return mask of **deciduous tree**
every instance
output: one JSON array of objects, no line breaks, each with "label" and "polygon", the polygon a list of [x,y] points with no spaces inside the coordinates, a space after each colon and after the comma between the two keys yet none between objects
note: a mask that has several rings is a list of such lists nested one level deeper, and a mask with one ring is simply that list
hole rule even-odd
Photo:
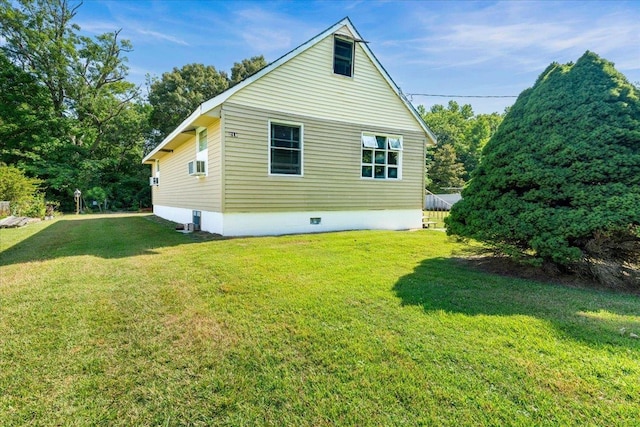
[{"label": "deciduous tree", "polygon": [[[427,154],[427,167],[428,178],[425,186],[431,191],[436,192],[441,191],[443,185],[447,187],[462,187],[469,178],[471,173],[479,164],[483,147],[494,133],[502,120],[503,115],[496,113],[475,115],[471,106],[467,104],[460,106],[456,101],[449,101],[446,107],[442,105],[435,105],[428,111],[422,106],[418,106],[418,111],[437,139],[437,145],[430,148]],[[449,165],[450,169],[445,168],[443,161]],[[455,160],[451,159],[452,152]],[[454,181],[459,184],[452,185]]]},{"label": "deciduous tree", "polygon": [[[7,60],[0,64],[26,92],[15,115],[0,112],[2,123],[12,122],[15,132],[11,140],[11,146],[0,153],[6,162],[20,164],[28,173],[44,180],[49,196],[63,201],[71,199],[71,194],[76,187],[91,187],[113,168],[113,161],[120,162],[124,157],[139,166],[144,141],[137,130],[121,126],[129,121],[128,117],[139,111],[139,95],[137,87],[126,80],[128,71],[126,53],[132,49],[128,41],[119,39],[119,29],[93,38],[79,35],[80,28],[73,21],[81,3],[71,3],[66,0],[0,0],[0,38],[5,39],[1,48]],[[14,106],[19,88],[15,86],[0,96]],[[135,186],[142,191],[144,179]],[[0,124],[0,133],[6,127]]]},{"label": "deciduous tree", "polygon": [[166,72],[158,79],[150,79],[149,84],[149,91],[148,100],[153,108],[151,115],[151,124],[155,131],[155,143],[157,144],[185,119],[203,102],[225,91],[229,86],[229,80],[225,72],[218,72],[214,66],[207,66],[195,63],[186,65],[181,68],[175,68],[170,72]]},{"label": "deciduous tree", "polygon": [[233,86],[240,82],[246,78],[254,74],[264,67],[268,65],[263,55],[259,56],[255,56],[235,63],[231,70],[230,86]]}]

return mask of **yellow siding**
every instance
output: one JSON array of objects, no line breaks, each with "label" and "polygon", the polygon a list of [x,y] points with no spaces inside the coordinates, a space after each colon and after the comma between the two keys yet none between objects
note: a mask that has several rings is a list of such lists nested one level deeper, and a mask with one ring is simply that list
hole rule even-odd
[{"label": "yellow siding", "polygon": [[393,91],[357,42],[355,50],[354,73],[352,78],[333,74],[333,37],[329,36],[310,48],[239,91],[230,97],[229,101],[237,104],[334,121],[358,123],[375,126],[416,131],[423,130],[403,102]]},{"label": "yellow siding", "polygon": [[[224,174],[224,212],[262,212],[320,210],[392,209],[421,209],[424,184],[424,149],[426,137],[423,132],[401,131],[396,128],[322,120],[226,103],[222,109],[225,123],[224,149],[225,153]],[[361,135],[363,131],[397,134],[401,134],[404,140],[403,161],[403,179],[399,181],[369,180],[361,178]],[[268,120],[302,123],[304,127],[303,142],[304,177],[268,176]],[[235,139],[227,135],[232,132],[236,133]]]},{"label": "yellow siding", "polygon": [[153,204],[165,206],[220,212],[222,208],[221,195],[221,168],[220,164],[221,156],[221,131],[220,120],[216,119],[211,125],[207,126],[208,154],[208,176],[199,178],[188,175],[187,163],[196,159],[196,141],[194,135],[181,145],[175,148],[173,153],[169,153],[160,159],[160,185],[153,188]]}]

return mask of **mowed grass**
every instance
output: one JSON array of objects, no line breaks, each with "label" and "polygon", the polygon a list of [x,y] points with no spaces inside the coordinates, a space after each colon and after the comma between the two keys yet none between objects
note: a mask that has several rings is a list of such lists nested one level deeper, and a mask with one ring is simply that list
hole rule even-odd
[{"label": "mowed grass", "polygon": [[353,425],[361,426],[398,425],[554,425],[635,426],[640,418],[640,341],[629,334],[640,334],[640,299],[636,296],[570,288],[495,276],[466,268],[454,257],[466,249],[437,231],[396,232],[364,231],[277,237],[208,240],[178,233],[147,215],[70,217],[0,232],[0,426],[27,425],[289,425],[294,426]]}]

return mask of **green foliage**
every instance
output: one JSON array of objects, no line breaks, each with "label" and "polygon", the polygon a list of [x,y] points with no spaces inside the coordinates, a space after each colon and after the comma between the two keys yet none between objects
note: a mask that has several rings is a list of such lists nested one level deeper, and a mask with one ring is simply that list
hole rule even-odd
[{"label": "green foliage", "polygon": [[214,97],[258,71],[267,65],[266,61],[262,55],[250,58],[234,64],[231,71],[231,79],[225,71],[218,72],[214,66],[206,66],[202,64],[188,64],[179,69],[175,68],[170,72],[163,73],[160,79],[148,78],[149,91],[148,100],[153,108],[150,119],[151,126],[155,130],[151,146],[154,146],[161,141],[202,103]]},{"label": "green foliage", "polygon": [[[574,64],[551,64],[540,76],[534,86],[521,94],[484,150],[483,160],[463,194],[464,200],[455,205],[448,220],[450,233],[473,238],[493,244],[510,246],[521,253],[532,253],[538,257],[565,266],[583,258],[598,257],[597,251],[589,249],[597,236],[627,233],[640,225],[640,101],[636,90],[611,63],[588,51]],[[627,259],[620,262],[637,262],[637,252],[634,259]]]},{"label": "green foliage", "polygon": [[25,216],[41,218],[45,216],[45,207],[44,196],[39,190],[41,181],[37,179],[27,177],[24,172],[15,167],[0,164],[0,201],[10,201],[11,214],[18,216]]},{"label": "green foliage", "polygon": [[[497,113],[474,115],[471,105],[466,104],[461,107],[456,101],[450,101],[447,106],[435,105],[428,111],[422,106],[418,106],[418,110],[425,122],[436,136],[438,145],[429,149],[427,156],[427,175],[426,188],[433,192],[441,192],[443,187],[462,187],[469,178],[471,173],[479,164],[483,147],[498,128],[503,116]],[[455,160],[451,160],[451,153],[453,153]]]},{"label": "green foliage", "polygon": [[434,193],[445,193],[450,192],[452,188],[462,188],[464,184],[463,176],[465,172],[463,163],[457,162],[455,150],[451,144],[444,144],[435,150],[432,161],[429,168],[428,174],[431,180],[428,190]]},{"label": "green foliage", "polygon": [[149,91],[148,100],[153,108],[150,119],[151,126],[157,130],[155,141],[156,145],[198,107],[203,102],[225,91],[229,86],[229,81],[226,73],[217,71],[215,67],[195,63],[186,65],[179,69],[175,68],[170,72],[163,73],[161,79],[154,79],[149,82]]},{"label": "green foliage", "polygon": [[40,163],[48,150],[57,145],[57,132],[59,121],[52,112],[51,100],[45,88],[39,84],[35,78],[10,62],[1,50],[0,53],[0,162],[18,165],[35,175],[34,163]]},{"label": "green foliage", "polygon": [[268,65],[263,55],[255,56],[248,59],[244,59],[239,63],[235,62],[231,70],[231,76],[229,84],[231,87],[248,77],[254,74],[260,70]]},{"label": "green foliage", "polygon": [[0,0],[0,37],[6,42],[1,46],[0,68],[0,137],[6,142],[0,150],[0,161],[21,166],[29,175],[42,179],[46,183],[47,198],[59,200],[63,209],[73,209],[73,189],[84,189],[99,185],[116,195],[112,189],[121,187],[117,203],[149,204],[150,196],[144,167],[140,163],[145,142],[150,132],[148,123],[150,109],[142,105],[137,88],[126,80],[128,71],[126,53],[133,49],[129,41],[119,39],[119,31],[88,37],[79,35],[80,28],[73,21],[81,3],[72,4],[67,0],[16,1]]}]

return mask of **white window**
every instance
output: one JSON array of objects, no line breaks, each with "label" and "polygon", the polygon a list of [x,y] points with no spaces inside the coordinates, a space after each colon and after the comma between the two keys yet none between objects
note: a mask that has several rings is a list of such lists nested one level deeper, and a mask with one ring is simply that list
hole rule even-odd
[{"label": "white window", "polygon": [[196,162],[194,163],[193,170],[190,167],[189,172],[190,175],[202,176],[206,176],[208,172],[208,137],[207,129],[203,127],[196,129]]},{"label": "white window", "polygon": [[205,128],[198,132],[198,147],[197,151],[200,152],[207,149],[208,144],[207,137],[207,129]]},{"label": "white window", "polygon": [[303,128],[302,124],[269,122],[269,174],[276,175],[292,175],[301,176],[303,168]]},{"label": "white window", "polygon": [[361,177],[365,178],[395,180],[401,179],[402,152],[403,146],[401,136],[393,135],[385,135],[369,133],[363,133],[361,139],[362,148],[361,167]]}]

